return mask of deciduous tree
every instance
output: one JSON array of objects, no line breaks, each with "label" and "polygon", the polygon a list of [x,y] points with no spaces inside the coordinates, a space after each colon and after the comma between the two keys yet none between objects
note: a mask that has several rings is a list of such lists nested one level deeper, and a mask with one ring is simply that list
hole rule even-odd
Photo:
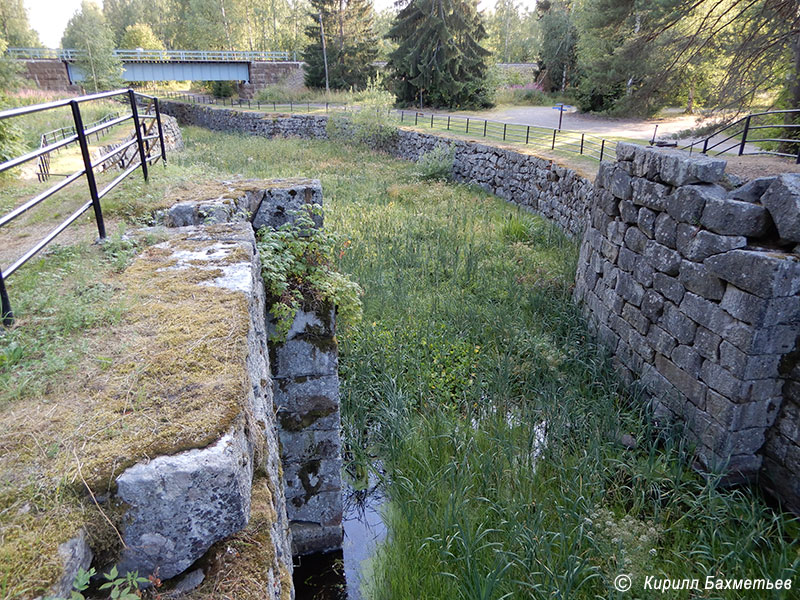
[{"label": "deciduous tree", "polygon": [[62,38],[62,47],[69,48],[74,48],[82,52],[75,63],[84,74],[86,87],[96,92],[101,90],[110,89],[118,85],[121,78],[122,68],[121,61],[112,54],[115,47],[113,33],[107,25],[103,14],[97,5],[91,2],[84,0],[79,11],[75,13],[68,23]]}]

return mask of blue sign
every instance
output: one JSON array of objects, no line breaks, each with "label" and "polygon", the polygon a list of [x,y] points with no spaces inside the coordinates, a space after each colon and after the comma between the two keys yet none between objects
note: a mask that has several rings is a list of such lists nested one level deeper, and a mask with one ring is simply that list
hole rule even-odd
[{"label": "blue sign", "polygon": [[575,107],[570,105],[559,104],[554,106],[553,105],[552,109],[561,111],[562,112],[567,112],[575,109]]}]

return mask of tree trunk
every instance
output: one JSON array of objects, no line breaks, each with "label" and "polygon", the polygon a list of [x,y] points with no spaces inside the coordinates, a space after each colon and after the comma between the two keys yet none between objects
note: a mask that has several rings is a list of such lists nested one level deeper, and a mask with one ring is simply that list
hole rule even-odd
[{"label": "tree trunk", "polygon": [[690,84],[689,92],[688,97],[686,109],[686,114],[693,114],[694,101],[695,91],[695,84],[693,79]]}]

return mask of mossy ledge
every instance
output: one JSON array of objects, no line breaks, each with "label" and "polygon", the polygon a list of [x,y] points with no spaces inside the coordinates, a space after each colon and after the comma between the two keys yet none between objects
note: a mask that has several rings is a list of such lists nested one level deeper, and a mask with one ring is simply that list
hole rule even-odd
[{"label": "mossy ledge", "polygon": [[[243,276],[255,284],[253,232],[244,226],[216,225],[199,229],[176,230],[165,243],[145,249],[124,272],[114,275],[115,300],[127,307],[121,320],[108,328],[88,331],[86,342],[91,349],[72,374],[53,384],[43,397],[25,406],[4,406],[0,416],[4,429],[14,433],[5,437],[0,458],[0,578],[6,599],[31,598],[56,591],[53,587],[64,574],[58,546],[83,531],[99,562],[113,561],[123,547],[116,530],[125,536],[127,505],[116,501],[116,479],[131,466],[211,446],[232,430],[248,431],[251,446],[264,446],[264,423],[274,426],[271,414],[266,419],[264,397],[259,408],[253,406],[253,383],[248,375],[252,314],[260,311],[237,285]],[[251,458],[278,453],[273,432],[272,450],[250,447]]]}]

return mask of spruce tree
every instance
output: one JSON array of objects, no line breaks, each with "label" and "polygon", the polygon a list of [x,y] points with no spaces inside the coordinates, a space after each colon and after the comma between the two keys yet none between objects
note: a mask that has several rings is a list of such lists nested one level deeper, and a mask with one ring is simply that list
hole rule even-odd
[{"label": "spruce tree", "polygon": [[375,70],[371,63],[377,58],[378,47],[373,27],[374,14],[371,0],[310,0],[311,12],[308,12],[313,24],[306,26],[306,35],[310,42],[304,53],[304,60],[306,64],[306,84],[310,87],[325,87],[325,68],[320,27],[321,16],[326,46],[329,85],[333,89],[363,89]]},{"label": "spruce tree", "polygon": [[486,86],[487,57],[491,54],[479,44],[487,35],[475,0],[411,0],[398,14],[387,37],[398,42],[398,48],[391,53],[388,67],[394,73],[396,95],[401,102],[410,103],[418,102],[434,106],[453,107],[483,107],[491,105],[490,92]]}]

